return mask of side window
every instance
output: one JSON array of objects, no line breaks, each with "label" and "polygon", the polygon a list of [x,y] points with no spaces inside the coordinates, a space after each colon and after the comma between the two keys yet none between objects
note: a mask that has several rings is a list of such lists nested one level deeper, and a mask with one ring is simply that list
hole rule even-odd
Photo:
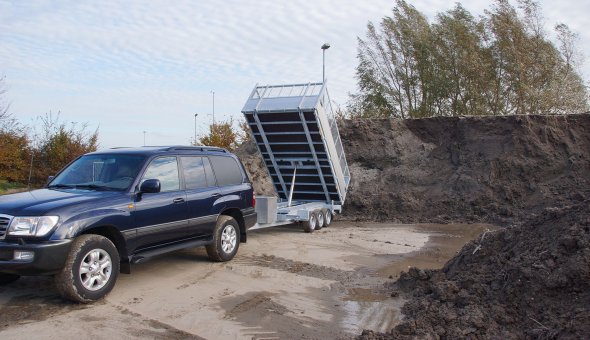
[{"label": "side window", "polygon": [[176,157],[162,157],[153,160],[148,167],[144,175],[144,180],[149,179],[156,179],[160,180],[161,184],[161,191],[174,191],[180,189],[180,185],[178,167],[177,161]]},{"label": "side window", "polygon": [[203,157],[204,167],[207,179],[208,187],[217,186],[216,178],[215,177],[208,157]]},{"label": "side window", "polygon": [[230,185],[241,184],[243,180],[243,176],[238,164],[235,159],[231,157],[217,156],[210,156],[210,158],[215,174],[217,180],[218,186],[226,186]]},{"label": "side window", "polygon": [[205,174],[205,170],[203,164],[203,157],[181,157],[181,161],[185,182],[186,190],[204,188],[208,186],[207,181]]}]

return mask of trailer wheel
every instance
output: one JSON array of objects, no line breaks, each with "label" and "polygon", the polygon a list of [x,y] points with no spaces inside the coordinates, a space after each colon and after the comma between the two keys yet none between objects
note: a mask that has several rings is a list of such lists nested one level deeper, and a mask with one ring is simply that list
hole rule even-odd
[{"label": "trailer wheel", "polygon": [[318,210],[314,212],[316,214],[317,218],[317,223],[316,230],[319,230],[323,228],[325,223],[325,216],[322,212],[321,210]]},{"label": "trailer wheel", "polygon": [[332,220],[332,212],[328,209],[322,209],[322,213],[324,217],[324,222],[323,226],[326,227],[327,227],[331,224]]},{"label": "trailer wheel", "polygon": [[303,229],[306,233],[310,233],[314,231],[317,227],[318,221],[317,216],[315,212],[311,212],[308,221],[303,222]]}]

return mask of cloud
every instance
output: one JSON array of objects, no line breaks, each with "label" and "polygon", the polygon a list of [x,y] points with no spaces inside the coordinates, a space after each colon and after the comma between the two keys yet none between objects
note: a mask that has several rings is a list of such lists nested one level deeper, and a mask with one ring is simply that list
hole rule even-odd
[{"label": "cloud", "polygon": [[[364,36],[368,20],[377,22],[385,15],[390,15],[394,2],[387,0],[360,1],[346,0],[286,1],[251,0],[151,1],[138,0],[89,2],[32,0],[26,1],[0,2],[0,74],[6,73],[14,109],[18,116],[31,117],[53,110],[99,127],[104,146],[128,145],[125,131],[138,135],[137,146],[143,141],[142,130],[163,130],[155,144],[184,144],[194,133],[194,113],[199,113],[204,117],[211,112],[211,89],[216,91],[216,113],[238,118],[244,102],[255,83],[295,83],[321,80],[322,58],[320,47],[323,42],[330,42],[332,46],[326,53],[326,71],[332,97],[340,106],[346,103],[348,93],[357,90],[355,77],[357,36]],[[414,4],[418,10],[423,11],[432,18],[436,12],[448,9],[451,5],[443,0],[432,0]],[[553,20],[560,17],[570,19],[556,14],[569,8],[547,3],[547,17]],[[578,8],[570,26],[575,32],[583,31],[581,14],[587,12]],[[465,5],[470,10],[480,14],[489,2],[476,1]],[[582,46],[589,46],[590,37],[582,35]]]}]

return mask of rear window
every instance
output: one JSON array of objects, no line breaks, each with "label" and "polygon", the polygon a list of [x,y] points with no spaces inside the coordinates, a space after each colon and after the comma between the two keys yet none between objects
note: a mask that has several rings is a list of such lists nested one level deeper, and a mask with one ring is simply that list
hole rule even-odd
[{"label": "rear window", "polygon": [[218,186],[224,186],[240,184],[243,182],[243,178],[242,173],[239,166],[237,162],[233,157],[215,156],[209,156],[217,181]]}]

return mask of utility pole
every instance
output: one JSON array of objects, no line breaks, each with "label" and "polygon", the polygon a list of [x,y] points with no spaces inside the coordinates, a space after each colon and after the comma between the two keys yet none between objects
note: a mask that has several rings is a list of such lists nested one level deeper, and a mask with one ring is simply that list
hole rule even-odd
[{"label": "utility pole", "polygon": [[323,57],[323,63],[322,61],[323,66],[322,79],[322,83],[325,83],[326,78],[325,77],[325,54],[326,50],[330,48],[330,44],[329,43],[325,43],[321,46]]}]

